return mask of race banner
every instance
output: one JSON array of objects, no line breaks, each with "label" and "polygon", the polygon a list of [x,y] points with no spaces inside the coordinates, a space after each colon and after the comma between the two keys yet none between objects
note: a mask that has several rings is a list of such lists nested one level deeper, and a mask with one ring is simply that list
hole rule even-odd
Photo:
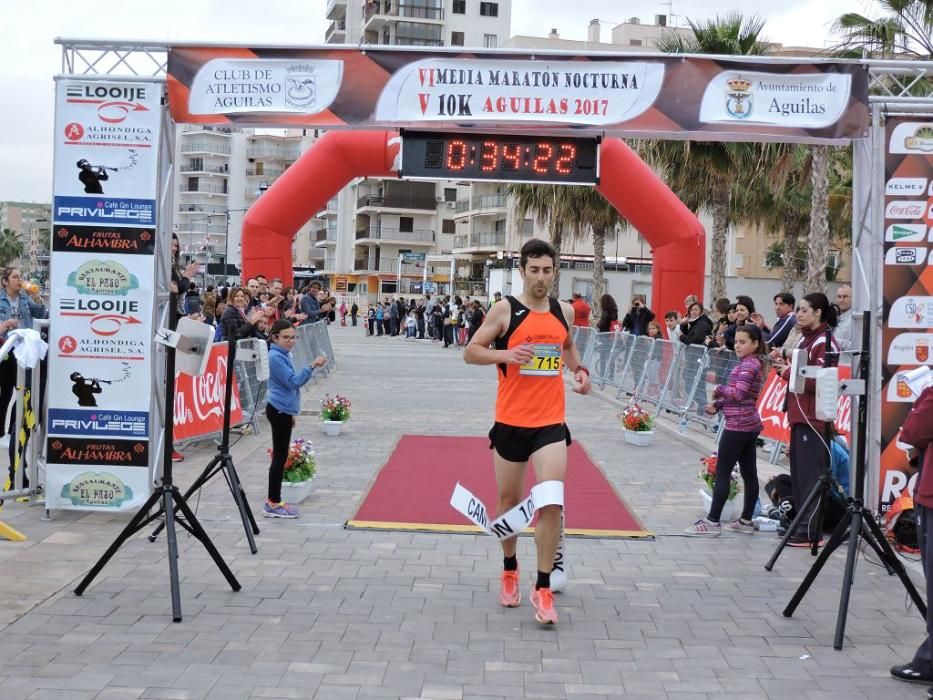
[{"label": "race banner", "polygon": [[[762,421],[763,427],[760,437],[774,440],[790,444],[790,427],[784,407],[788,384],[776,371],[770,370],[758,399],[757,408]],[[849,435],[852,407],[851,396],[840,394],[838,399],[835,426],[836,431],[843,435]],[[842,364],[839,368],[839,380],[851,378],[851,368]]]},{"label": "race banner", "polygon": [[668,134],[708,140],[759,140],[771,137],[800,142],[841,142],[868,135],[868,74],[853,63],[823,61],[771,64],[739,59],[726,60],[691,57],[646,57],[630,54],[519,53],[507,51],[415,50],[368,46],[364,49],[340,48],[305,49],[172,47],[168,59],[168,87],[172,116],[177,123],[304,126],[327,128],[515,129],[527,132],[537,129],[590,129],[606,135],[649,137]]},{"label": "race banner", "polygon": [[151,432],[155,251],[161,87],[155,84],[117,80],[60,78],[56,84],[56,101],[53,209],[49,351],[47,506],[51,509],[132,510],[143,503],[152,490],[149,441]]},{"label": "race banner", "polygon": [[[202,436],[221,432],[223,424],[224,397],[227,367],[228,347],[226,343],[216,343],[212,346],[205,375],[195,376],[178,373],[175,384],[174,439],[176,443]],[[243,418],[242,406],[239,401],[239,395],[237,378],[234,374],[231,401],[231,426],[241,422]]]},{"label": "race banner", "polygon": [[886,123],[884,257],[882,270],[883,316],[881,347],[881,442],[879,511],[884,514],[900,496],[912,494],[917,472],[909,465],[903,446],[898,443],[900,428],[917,396],[904,376],[907,372],[923,365],[933,365],[930,349],[933,344],[933,268],[930,264],[933,240],[933,121],[891,117]]}]

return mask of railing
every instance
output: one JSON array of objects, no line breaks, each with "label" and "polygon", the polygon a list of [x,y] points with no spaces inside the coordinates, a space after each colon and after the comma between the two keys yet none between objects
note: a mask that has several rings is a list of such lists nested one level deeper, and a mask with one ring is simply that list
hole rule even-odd
[{"label": "railing", "polygon": [[342,6],[345,13],[346,9],[347,0],[328,0],[325,17],[330,18],[333,13],[338,6]]},{"label": "railing", "polygon": [[361,195],[357,201],[357,208],[370,207],[405,209],[434,210],[437,208],[437,201],[432,197],[422,197],[391,195]]},{"label": "railing", "polygon": [[205,172],[214,174],[229,175],[229,171],[227,167],[216,165],[183,165],[180,169],[181,173]]},{"label": "railing", "polygon": [[337,230],[329,227],[322,230],[316,231],[315,242],[332,241],[337,241]]},{"label": "railing", "polygon": [[245,173],[247,177],[271,177],[273,178],[281,176],[285,171],[284,169],[276,169],[265,168],[261,169],[247,169]]},{"label": "railing", "polygon": [[416,229],[412,231],[402,231],[397,228],[384,228],[379,228],[361,229],[356,231],[356,240],[369,239],[406,241],[409,242],[432,243],[435,241],[435,233],[433,230],[421,229]]},{"label": "railing", "polygon": [[219,185],[213,185],[198,183],[197,184],[183,183],[180,188],[180,192],[196,192],[227,195],[228,192],[225,186]]},{"label": "railing", "polygon": [[230,146],[225,143],[198,142],[192,143],[183,143],[181,146],[181,153],[203,152],[222,155],[230,155],[231,151]]},{"label": "railing", "polygon": [[345,32],[346,28],[346,19],[340,19],[331,21],[325,33],[325,41],[329,42],[333,35],[339,32]]},{"label": "railing", "polygon": [[487,232],[485,233],[461,234],[456,235],[454,239],[454,248],[481,247],[504,247],[505,243],[505,232]]},{"label": "railing", "polygon": [[207,224],[206,222],[180,222],[178,225],[178,233],[202,233],[214,235],[222,235],[226,233],[226,225]]},{"label": "railing", "polygon": [[456,206],[456,212],[459,213],[472,210],[481,209],[504,208],[507,203],[507,195],[501,194],[491,194],[489,195],[480,195],[467,199],[457,201]]},{"label": "railing", "polygon": [[178,211],[183,214],[201,212],[211,214],[218,214],[226,216],[228,209],[225,207],[201,205],[202,204],[183,204],[179,207]]},{"label": "railing", "polygon": [[266,146],[247,148],[247,157],[259,159],[273,159],[290,161],[294,161],[298,159],[300,155],[300,149],[296,148],[274,148]]}]

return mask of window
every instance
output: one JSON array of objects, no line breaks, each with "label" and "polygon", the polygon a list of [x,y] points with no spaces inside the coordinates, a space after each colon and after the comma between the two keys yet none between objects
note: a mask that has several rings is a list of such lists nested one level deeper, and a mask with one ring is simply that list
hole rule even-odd
[{"label": "window", "polygon": [[740,269],[745,267],[744,254],[739,253],[735,255],[735,265],[736,269]]},{"label": "window", "polygon": [[830,250],[827,255],[826,262],[827,267],[837,270],[841,268],[841,253],[837,250]]},{"label": "window", "polygon": [[413,217],[399,217],[399,232],[413,232]]},{"label": "window", "polygon": [[483,16],[494,17],[498,17],[498,2],[480,2],[480,15]]},{"label": "window", "polygon": [[455,234],[455,220],[451,219],[443,219],[442,222],[442,233],[447,234]]},{"label": "window", "polygon": [[466,14],[466,0],[453,0],[452,13],[455,14]]},{"label": "window", "polygon": [[642,40],[638,39],[630,39],[629,44],[631,46],[642,46],[643,44]]},{"label": "window", "polygon": [[532,219],[526,218],[520,222],[519,227],[519,235],[525,236],[529,236],[534,234],[534,224]]},{"label": "window", "polygon": [[493,34],[484,34],[484,42],[483,46],[486,48],[497,48],[497,35]]},{"label": "window", "polygon": [[444,188],[444,202],[455,202],[457,199],[457,188]]},{"label": "window", "polygon": [[451,37],[450,46],[464,46],[464,32],[453,31],[451,33]]}]

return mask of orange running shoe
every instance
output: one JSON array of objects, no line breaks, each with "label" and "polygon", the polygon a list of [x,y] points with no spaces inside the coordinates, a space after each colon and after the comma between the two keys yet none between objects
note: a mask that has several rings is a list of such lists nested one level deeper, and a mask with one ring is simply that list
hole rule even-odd
[{"label": "orange running shoe", "polygon": [[521,601],[521,595],[519,589],[519,573],[516,569],[515,571],[503,571],[501,576],[500,601],[501,605],[505,607],[518,607]]},{"label": "orange running shoe", "polygon": [[553,602],[553,592],[548,588],[544,588],[536,589],[533,587],[530,595],[530,599],[535,609],[535,617],[536,621],[542,624],[552,625],[557,623],[558,617]]}]

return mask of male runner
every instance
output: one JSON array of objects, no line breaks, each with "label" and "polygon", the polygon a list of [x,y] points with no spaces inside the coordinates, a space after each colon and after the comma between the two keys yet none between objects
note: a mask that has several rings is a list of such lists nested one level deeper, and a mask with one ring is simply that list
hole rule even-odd
[{"label": "male runner", "polygon": [[[531,239],[522,246],[520,253],[520,271],[524,284],[523,294],[495,303],[464,352],[464,360],[470,364],[497,364],[499,379],[495,423],[489,434],[498,486],[498,514],[503,514],[522,500],[527,462],[533,460],[537,481],[564,481],[570,433],[565,423],[565,392],[562,373],[565,364],[573,372],[576,383],[573,390],[584,395],[590,391],[589,371],[582,364],[569,332],[574,317],[571,305],[547,296],[555,276],[556,250],[546,241]],[[535,537],[537,556],[537,580],[530,595],[537,621],[544,625],[558,622],[549,581],[560,536],[563,493],[558,502],[539,506]],[[521,600],[515,538],[501,539],[504,561],[499,602],[505,607],[517,607]]]}]

